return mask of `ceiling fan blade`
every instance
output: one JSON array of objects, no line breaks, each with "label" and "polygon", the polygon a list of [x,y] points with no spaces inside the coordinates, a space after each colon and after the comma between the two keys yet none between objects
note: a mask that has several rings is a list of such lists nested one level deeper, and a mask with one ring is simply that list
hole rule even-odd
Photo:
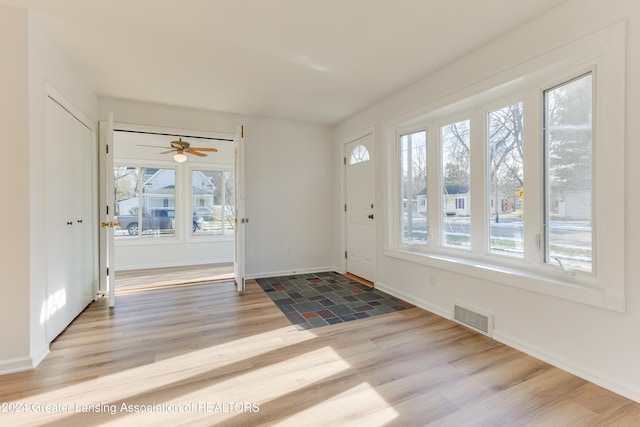
[{"label": "ceiling fan blade", "polygon": [[161,154],[166,154],[178,151],[176,149],[172,149],[170,150],[165,151],[158,153]]},{"label": "ceiling fan blade", "polygon": [[216,152],[219,150],[215,148],[197,147],[193,147],[189,149],[191,150],[195,150],[209,152]]},{"label": "ceiling fan blade", "polygon": [[203,153],[201,153],[192,149],[186,149],[185,152],[201,157],[206,157],[207,155]]},{"label": "ceiling fan blade", "polygon": [[162,146],[150,145],[137,144],[137,146],[147,147],[160,148],[167,148],[166,146]]}]

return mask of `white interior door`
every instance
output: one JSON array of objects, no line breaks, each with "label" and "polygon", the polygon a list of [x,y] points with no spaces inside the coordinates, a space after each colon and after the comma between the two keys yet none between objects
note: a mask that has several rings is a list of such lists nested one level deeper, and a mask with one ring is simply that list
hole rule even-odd
[{"label": "white interior door", "polygon": [[113,114],[109,113],[108,121],[100,122],[100,163],[101,167],[100,182],[100,217],[101,221],[100,244],[100,289],[103,294],[107,295],[110,307],[115,307],[115,275],[114,218],[114,192],[113,171],[114,167],[113,160]]},{"label": "white interior door", "polygon": [[239,125],[234,139],[235,149],[235,231],[234,275],[238,292],[243,293],[245,289],[245,227],[249,220],[245,215],[245,199],[244,166],[244,127]]},{"label": "white interior door", "polygon": [[375,256],[376,250],[375,229],[374,180],[373,135],[369,134],[346,144],[346,265],[347,272],[373,282],[375,278]]}]

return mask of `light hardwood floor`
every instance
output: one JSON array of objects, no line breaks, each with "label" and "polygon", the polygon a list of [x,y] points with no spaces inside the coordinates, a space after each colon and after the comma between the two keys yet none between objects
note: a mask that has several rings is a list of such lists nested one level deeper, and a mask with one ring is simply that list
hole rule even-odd
[{"label": "light hardwood floor", "polygon": [[238,296],[232,282],[118,294],[116,309],[110,310],[103,299],[93,304],[51,344],[51,353],[36,370],[0,377],[0,402],[14,402],[12,409],[25,411],[0,413],[0,425],[90,426],[95,425],[148,426],[240,426],[273,425],[296,426],[424,426],[632,426],[640,424],[640,405],[437,316],[417,308],[305,331],[296,330],[253,280],[248,282],[246,294]]},{"label": "light hardwood floor", "polygon": [[169,286],[226,280],[233,279],[233,263],[217,263],[215,264],[209,264],[186,266],[116,271],[115,278],[115,288],[116,292],[129,291]]}]

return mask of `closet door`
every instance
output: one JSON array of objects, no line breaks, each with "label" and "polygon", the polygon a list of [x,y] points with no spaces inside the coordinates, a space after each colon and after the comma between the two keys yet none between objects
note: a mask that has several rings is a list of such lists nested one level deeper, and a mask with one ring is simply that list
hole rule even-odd
[{"label": "closet door", "polygon": [[51,98],[47,98],[45,130],[45,155],[47,238],[47,297],[43,313],[46,319],[47,340],[51,341],[85,308],[92,298],[91,223],[91,133],[83,124]]},{"label": "closet door", "polygon": [[94,300],[95,294],[94,286],[95,274],[94,254],[97,250],[97,241],[94,245],[93,236],[93,229],[97,226],[93,217],[92,201],[94,201],[92,183],[93,171],[92,167],[93,163],[91,145],[93,141],[91,130],[81,125],[78,129],[78,139],[75,144],[79,154],[78,175],[79,179],[76,199],[79,204],[76,219],[77,230],[80,236],[77,241],[77,257],[82,260],[80,271],[80,284],[79,293],[81,297],[80,304],[81,310]]}]

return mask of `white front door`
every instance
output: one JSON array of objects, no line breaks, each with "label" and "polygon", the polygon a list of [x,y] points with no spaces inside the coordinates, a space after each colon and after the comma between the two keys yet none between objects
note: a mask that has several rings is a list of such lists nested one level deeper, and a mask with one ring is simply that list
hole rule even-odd
[{"label": "white front door", "polygon": [[243,126],[238,126],[237,132],[234,138],[235,150],[235,209],[236,213],[235,218],[235,245],[234,268],[234,278],[236,283],[237,291],[242,294],[245,290],[245,226],[248,222],[248,218],[245,217],[244,158],[244,130]]},{"label": "white front door", "polygon": [[375,255],[376,251],[375,226],[375,206],[374,199],[375,189],[374,178],[373,135],[369,134],[346,144],[346,260],[346,268],[347,272],[373,282],[375,278]]}]

